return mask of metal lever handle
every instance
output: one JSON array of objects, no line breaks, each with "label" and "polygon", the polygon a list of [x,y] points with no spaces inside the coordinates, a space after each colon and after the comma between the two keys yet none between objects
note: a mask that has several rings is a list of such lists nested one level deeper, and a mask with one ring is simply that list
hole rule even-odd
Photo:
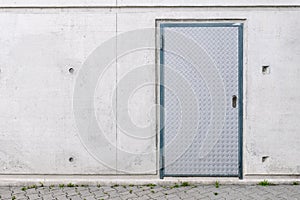
[{"label": "metal lever handle", "polygon": [[232,97],[232,107],[235,108],[236,108],[237,104],[237,97],[238,96],[234,95]]}]

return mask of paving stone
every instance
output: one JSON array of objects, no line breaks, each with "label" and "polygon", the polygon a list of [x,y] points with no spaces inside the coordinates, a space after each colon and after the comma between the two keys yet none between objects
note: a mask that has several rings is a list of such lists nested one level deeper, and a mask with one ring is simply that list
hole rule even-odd
[{"label": "paving stone", "polygon": [[129,199],[138,197],[135,193],[125,192],[121,193],[120,194],[120,198],[123,199]]},{"label": "paving stone", "polygon": [[95,200],[95,197],[93,196],[86,196],[84,197],[80,197],[84,200]]},{"label": "paving stone", "polygon": [[116,191],[111,187],[105,186],[107,187],[102,187],[102,190],[105,192]]},{"label": "paving stone", "polygon": [[14,195],[17,194],[25,194],[25,191],[21,190],[23,189],[19,187],[14,187],[10,188],[10,190]]},{"label": "paving stone", "polygon": [[100,188],[98,187],[90,187],[88,188],[90,192],[95,192],[100,190]]},{"label": "paving stone", "polygon": [[24,197],[20,198],[15,198],[18,200],[28,200],[28,198],[27,197]]},{"label": "paving stone", "polygon": [[65,196],[67,195],[58,195],[60,196],[56,196],[54,197],[58,200],[67,200],[69,199]]},{"label": "paving stone", "polygon": [[213,185],[197,185],[197,187],[193,186],[181,187],[180,186],[175,188],[171,186],[125,186],[105,186],[97,187],[93,186],[89,187],[67,187],[61,188],[56,186],[50,189],[49,187],[42,187],[34,188],[23,191],[21,187],[0,187],[0,200],[12,200],[12,195],[18,200],[90,200],[113,199],[118,200],[137,199],[141,200],[156,199],[162,200],[167,199],[185,199],[189,200],[198,199],[224,199],[228,200],[233,199],[241,199],[245,200],[250,199],[275,200],[300,200],[300,186],[284,185],[269,186],[265,187],[254,185],[221,185],[218,189]]},{"label": "paving stone", "polygon": [[106,194],[102,191],[96,191],[94,192],[93,193],[95,198],[98,198],[96,199],[103,197],[103,196],[107,196],[107,194]]},{"label": "paving stone", "polygon": [[142,196],[148,194],[152,193],[150,192],[152,191],[148,190],[143,189],[145,190],[135,192],[138,196]]},{"label": "paving stone", "polygon": [[80,192],[89,191],[88,187],[76,187],[75,189]]},{"label": "paving stone", "polygon": [[118,187],[114,187],[114,189],[118,192],[123,192],[128,191],[127,187],[125,186],[126,187],[120,186]]},{"label": "paving stone", "polygon": [[68,195],[60,190],[57,191],[55,191],[51,192],[52,196],[56,198],[56,197],[61,196],[66,196]]},{"label": "paving stone", "polygon": [[186,197],[182,198],[181,196],[181,199],[190,200],[197,200],[197,198],[195,197]]},{"label": "paving stone", "polygon": [[91,196],[92,195],[90,191],[88,190],[82,190],[84,191],[80,191],[80,196],[82,197]]},{"label": "paving stone", "polygon": [[40,197],[38,192],[34,193],[26,194],[27,197],[31,200],[39,199]]},{"label": "paving stone", "polygon": [[76,188],[74,187],[65,187],[67,188],[62,188],[62,190],[61,191],[65,193],[68,193],[76,190]]},{"label": "paving stone", "polygon": [[114,198],[120,196],[120,194],[118,192],[114,191],[110,192],[109,191],[108,195],[110,198]]},{"label": "paving stone", "polygon": [[132,198],[131,200],[146,200],[150,199],[149,196],[145,195],[141,196],[140,196],[136,198]]},{"label": "paving stone", "polygon": [[25,196],[25,192],[23,193],[14,194],[13,192],[12,196],[15,196],[16,199],[21,199],[28,198]]},{"label": "paving stone", "polygon": [[51,200],[56,199],[51,195],[53,194],[48,193],[50,194],[46,194],[42,195],[42,198],[45,200]]},{"label": "paving stone", "polygon": [[82,198],[78,195],[74,196],[76,195],[72,196],[70,196],[69,199],[72,200],[82,200]]},{"label": "paving stone", "polygon": [[119,197],[113,197],[115,198],[110,198],[110,200],[123,200]]},{"label": "paving stone", "polygon": [[192,197],[194,198],[194,196],[189,195],[184,191],[180,191],[182,192],[178,192],[177,195],[182,199],[184,199]]},{"label": "paving stone", "polygon": [[167,199],[171,199],[174,200],[181,199],[175,194],[171,194],[164,197]]},{"label": "paving stone", "polygon": [[45,187],[41,187],[43,188],[38,188],[37,191],[42,195],[46,195],[51,193],[49,188]]},{"label": "paving stone", "polygon": [[96,198],[99,200],[103,200],[111,198],[107,195],[105,196],[103,196],[99,198]]},{"label": "paving stone", "polygon": [[30,188],[32,189],[27,189],[26,192],[26,194],[35,194],[39,191],[34,188]]},{"label": "paving stone", "polygon": [[164,197],[165,195],[163,192],[159,191],[158,192],[150,193],[149,192],[148,196],[154,199],[158,199],[158,197]]},{"label": "paving stone", "polygon": [[66,195],[69,197],[70,196],[78,195],[78,192],[76,191],[74,190],[76,189],[72,190],[66,191]]}]

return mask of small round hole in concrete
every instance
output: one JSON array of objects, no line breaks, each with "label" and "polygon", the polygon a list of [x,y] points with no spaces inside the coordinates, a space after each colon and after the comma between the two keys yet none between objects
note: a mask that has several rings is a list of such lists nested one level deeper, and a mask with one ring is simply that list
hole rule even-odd
[{"label": "small round hole in concrete", "polygon": [[69,159],[69,162],[73,162],[74,160],[73,156],[72,158],[71,156]]},{"label": "small round hole in concrete", "polygon": [[69,73],[73,74],[71,73],[74,73],[74,69],[73,68],[69,68],[68,72],[69,70]]}]

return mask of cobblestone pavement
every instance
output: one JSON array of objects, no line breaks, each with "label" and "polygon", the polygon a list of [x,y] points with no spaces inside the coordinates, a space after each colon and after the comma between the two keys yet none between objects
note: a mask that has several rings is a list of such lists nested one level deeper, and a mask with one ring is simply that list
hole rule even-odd
[{"label": "cobblestone pavement", "polygon": [[270,186],[248,185],[190,185],[187,183],[182,184],[177,184],[170,186],[157,186],[152,184],[140,186],[129,185],[97,186],[85,186],[83,185],[79,186],[71,184],[46,187],[39,186],[19,187],[0,187],[0,200],[34,200],[38,199],[45,200],[90,200],[113,199],[117,200],[132,199],[211,199],[289,199],[287,200],[296,199],[300,199],[300,185],[282,185]]}]

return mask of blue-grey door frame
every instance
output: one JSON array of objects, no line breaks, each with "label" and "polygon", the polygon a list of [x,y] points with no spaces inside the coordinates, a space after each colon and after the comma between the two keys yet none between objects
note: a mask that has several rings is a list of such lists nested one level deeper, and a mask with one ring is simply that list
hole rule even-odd
[{"label": "blue-grey door frame", "polygon": [[[243,177],[243,47],[243,23],[160,23],[160,38],[163,38],[164,34],[164,28],[167,27],[238,27],[238,59],[239,57],[238,64],[238,113],[239,117],[238,118],[238,132],[239,138],[238,136],[239,147],[238,152],[239,156],[238,161],[238,170],[239,168],[238,176],[241,180]],[[166,176],[171,176],[169,175],[165,175],[164,150],[164,121],[165,121],[163,109],[160,109],[160,160],[160,177],[161,179]],[[164,48],[162,43],[159,51],[160,63],[160,105],[164,108]],[[232,177],[236,175],[210,175],[210,177]],[[173,175],[176,176],[184,177],[189,176],[203,176],[201,175],[186,175]],[[163,40],[160,41],[163,43]]]}]

